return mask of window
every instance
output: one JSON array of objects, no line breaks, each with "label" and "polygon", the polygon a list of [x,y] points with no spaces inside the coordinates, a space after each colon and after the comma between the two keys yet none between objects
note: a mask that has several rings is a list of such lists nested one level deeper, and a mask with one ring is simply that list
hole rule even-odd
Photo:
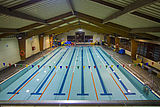
[{"label": "window", "polygon": [[160,61],[160,46],[159,45],[155,45],[154,52],[153,53],[154,59],[152,60],[156,61]]},{"label": "window", "polygon": [[93,36],[87,35],[85,35],[85,42],[93,42]]},{"label": "window", "polygon": [[160,45],[153,44],[149,43],[145,43],[139,42],[138,45],[137,53],[140,55],[152,60],[156,61],[160,61]]},{"label": "window", "polygon": [[147,53],[147,44],[145,43],[140,42],[139,44],[138,42],[138,46],[137,53],[142,56],[146,57]]},{"label": "window", "polygon": [[67,36],[67,41],[75,42],[75,36]]},{"label": "window", "polygon": [[85,32],[82,32],[78,31],[80,32],[75,32],[76,36],[76,41],[79,42],[84,42],[85,41],[85,37],[83,36],[85,36]]},{"label": "window", "polygon": [[129,51],[131,51],[131,41],[129,39],[125,39],[121,38],[120,41],[120,47],[125,49]]}]

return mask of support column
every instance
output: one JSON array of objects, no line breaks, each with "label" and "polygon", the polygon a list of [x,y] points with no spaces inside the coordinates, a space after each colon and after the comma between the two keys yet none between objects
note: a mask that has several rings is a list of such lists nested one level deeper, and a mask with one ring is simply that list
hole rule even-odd
[{"label": "support column", "polygon": [[116,51],[119,51],[120,39],[117,37],[115,37],[115,39]]},{"label": "support column", "polygon": [[26,58],[26,33],[20,33],[22,34],[18,34],[17,40],[18,38],[19,50],[21,59],[23,62]]},{"label": "support column", "polygon": [[44,37],[44,35],[39,35],[39,41],[40,51],[43,51]]},{"label": "support column", "polygon": [[49,37],[50,45],[51,48],[53,45],[53,36],[51,34]]},{"label": "support column", "polygon": [[136,60],[136,56],[138,45],[138,43],[133,39],[131,39],[131,58],[132,60]]},{"label": "support column", "polygon": [[111,41],[110,37],[108,35],[107,38],[107,43],[109,48],[111,45],[110,41]]}]

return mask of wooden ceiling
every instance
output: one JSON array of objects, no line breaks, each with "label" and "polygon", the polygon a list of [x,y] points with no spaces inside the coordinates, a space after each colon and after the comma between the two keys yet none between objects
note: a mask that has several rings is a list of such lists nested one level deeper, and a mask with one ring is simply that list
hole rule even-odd
[{"label": "wooden ceiling", "polygon": [[[0,20],[2,15],[5,19],[4,15],[6,15],[10,17],[15,17],[20,19],[32,21],[31,22],[33,23],[19,28],[10,28],[9,24],[7,28],[2,26],[0,29],[0,38],[21,33],[22,32],[27,32],[29,38],[30,37],[36,35],[38,35],[44,33],[49,35],[53,33],[60,33],[75,29],[80,27],[88,30],[100,33],[109,34],[115,34],[115,33],[123,37],[135,38],[135,37],[151,39],[156,39],[160,37],[160,36],[148,34],[151,33],[159,33],[160,31],[160,21],[159,17],[154,17],[139,11],[138,9],[142,10],[140,9],[143,7],[147,8],[147,6],[158,5],[159,5],[159,0],[126,0],[128,4],[123,5],[119,5],[112,0],[82,0],[84,1],[78,0],[57,0],[59,1],[54,0],[51,2],[50,0],[27,0],[21,1],[21,3],[14,2],[13,4],[11,0],[6,0],[5,3],[0,0]],[[51,17],[48,16],[48,19],[43,19],[30,13],[29,15],[27,9],[29,6],[31,10],[35,7],[39,6],[38,12],[43,10],[41,10],[42,7],[46,7],[47,5],[51,6],[51,7],[48,8],[51,13],[55,11],[53,9],[52,11],[52,3],[56,6],[56,2],[58,6],[62,7],[62,11],[61,9],[57,10],[60,13],[57,12],[58,15]],[[118,19],[120,19],[126,15],[130,15],[130,14],[135,16],[139,18],[140,16],[143,25],[143,20],[148,21],[148,23],[151,23],[151,28],[150,26],[131,28],[128,27],[118,23],[118,22],[122,21]],[[101,15],[99,14],[104,14],[106,10],[102,11],[103,10],[99,8],[107,9],[110,8],[110,14],[109,14],[104,18],[100,17]],[[86,9],[79,9],[81,8],[77,6],[79,5],[77,4],[85,6]],[[96,10],[95,11],[102,10],[99,12],[95,12],[94,14],[96,15],[91,15],[94,11],[94,7]],[[65,12],[65,14],[63,9],[67,4],[66,11],[69,12]],[[64,24],[69,24],[61,27],[58,27]],[[159,11],[160,12],[159,8],[157,8],[157,15]],[[87,23],[85,23],[81,21],[85,21]],[[122,2],[125,0],[121,0]],[[62,13],[63,11],[63,14],[59,14]],[[76,20],[76,23],[72,23],[75,22]],[[112,23],[115,22],[117,23]]]}]

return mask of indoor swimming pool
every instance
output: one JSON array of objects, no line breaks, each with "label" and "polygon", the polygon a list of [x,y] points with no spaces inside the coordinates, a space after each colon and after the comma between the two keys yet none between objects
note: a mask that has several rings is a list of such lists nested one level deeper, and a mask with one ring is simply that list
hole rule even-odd
[{"label": "indoor swimming pool", "polygon": [[158,96],[148,87],[143,85],[143,83],[135,77],[128,71],[124,68],[109,55],[102,47],[98,46],[69,46],[65,47],[59,47],[54,50],[47,55],[34,62],[34,67],[32,64],[22,70],[16,74],[0,84],[0,100],[159,100]]}]

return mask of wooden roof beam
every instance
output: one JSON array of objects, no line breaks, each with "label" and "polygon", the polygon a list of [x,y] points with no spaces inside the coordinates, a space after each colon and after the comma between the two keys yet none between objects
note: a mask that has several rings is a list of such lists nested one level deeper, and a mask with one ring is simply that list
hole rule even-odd
[{"label": "wooden roof beam", "polygon": [[127,32],[130,32],[132,30],[130,28],[117,24],[110,22],[109,22],[104,25],[106,25],[116,28],[120,29]]},{"label": "wooden roof beam", "polygon": [[150,39],[155,40],[159,39],[159,37],[149,34],[145,33],[133,33],[135,34],[139,36],[139,37],[146,38]]},{"label": "wooden roof beam", "polygon": [[17,11],[11,11],[7,8],[0,5],[0,13],[11,16],[19,18],[28,20],[33,21],[47,25],[46,21],[41,19],[27,14]]},{"label": "wooden roof beam", "polygon": [[4,33],[8,32],[7,33],[9,32],[12,33],[10,32],[14,33],[12,32],[18,33],[18,30],[17,29],[7,28],[0,28],[0,32]]},{"label": "wooden roof beam", "polygon": [[98,26],[102,28],[107,29],[112,32],[117,33],[120,35],[127,36],[128,38],[128,31],[122,30],[118,28],[112,27],[112,26],[100,23],[100,18],[98,23],[94,18],[95,17],[90,16],[90,17],[83,15],[79,14],[78,17],[82,20],[89,22]]},{"label": "wooden roof beam", "polygon": [[55,21],[60,20],[64,18],[66,18],[70,16],[72,16],[72,12],[68,12],[63,14],[62,14],[54,17],[46,20],[47,24],[48,23]]},{"label": "wooden roof beam", "polygon": [[[89,0],[103,5],[104,5],[108,7],[110,7],[115,9],[122,10],[120,11],[124,10],[124,7],[122,7],[118,5],[110,3],[106,1],[100,0]],[[129,13],[140,17],[143,18],[156,22],[160,23],[160,19],[147,15],[136,11]]]},{"label": "wooden roof beam", "polygon": [[109,31],[109,30],[98,27],[85,23],[81,22],[80,23],[81,28],[82,28],[93,31],[93,32],[102,33],[110,33],[110,34],[114,32]]},{"label": "wooden roof beam", "polygon": [[12,11],[14,10],[28,6],[39,2],[43,0],[29,0],[31,1],[27,1],[21,4],[16,5],[10,8],[8,9]]},{"label": "wooden roof beam", "polygon": [[50,31],[45,33],[45,35],[49,35],[55,33],[53,34],[58,34],[66,32],[72,30],[76,29],[80,27],[84,29],[86,29],[94,32],[101,33],[107,32],[97,27],[94,27],[88,24],[86,24],[82,22],[79,23],[81,23],[80,26],[78,22],[75,22],[75,23],[68,25],[55,29],[54,29]]},{"label": "wooden roof beam", "polygon": [[75,15],[75,11],[72,0],[66,0],[68,4],[68,5],[71,9],[73,15]]},{"label": "wooden roof beam", "polygon": [[[71,22],[77,19],[74,17],[72,18],[67,19],[63,21],[62,21],[52,24],[49,25],[51,26],[46,26],[36,29],[35,29],[31,31],[27,32],[27,38],[29,38],[33,36],[38,35],[51,30],[52,29],[66,23]],[[0,38],[7,36],[17,34],[15,33],[3,33],[5,34],[0,34]]]},{"label": "wooden roof beam", "polygon": [[[104,33],[104,31],[102,31],[98,29],[94,29],[91,27],[86,26],[82,24],[83,25],[80,25],[82,29],[85,29],[93,32],[100,33]],[[105,33],[106,33],[107,32],[105,32]]]},{"label": "wooden roof beam", "polygon": [[64,32],[67,30],[68,32],[68,29],[72,28],[72,29],[76,26],[78,26],[78,22],[76,22],[74,23],[60,27],[49,31],[45,32],[45,35],[49,35],[55,33],[53,34],[57,33]]},{"label": "wooden roof beam", "polygon": [[[96,19],[95,21],[95,18],[93,16],[85,15],[84,13],[80,13],[79,15],[78,13],[79,18],[82,20],[89,22],[98,26],[109,30],[120,35],[124,37],[131,38],[132,38],[134,37],[129,34],[131,30],[131,29],[128,28],[128,31],[126,28],[120,27],[118,24],[118,26],[115,24],[110,23],[104,24],[100,23],[101,21],[101,19],[96,18]],[[143,38],[156,39],[157,37],[153,35],[147,34],[143,34],[145,33],[141,34],[139,33],[138,35],[142,36]],[[100,22],[96,21],[97,20],[100,20],[98,21]]]},{"label": "wooden roof beam", "polygon": [[[109,31],[113,33],[115,33],[123,37],[132,38],[134,38],[134,36],[129,34],[131,33],[126,31],[125,31],[118,29],[117,29],[114,27],[105,25],[100,23],[94,22],[94,21],[83,18],[79,18],[82,20],[87,21],[98,26],[108,30]],[[139,37],[151,39],[156,39],[159,37],[156,37],[156,36],[144,33],[136,33],[134,34],[139,36]]]},{"label": "wooden roof beam", "polygon": [[68,22],[70,22],[74,20],[76,20],[76,18],[74,17],[72,18],[66,19],[66,20],[55,23],[49,25],[51,26],[46,26],[36,29],[32,31],[27,32],[28,36],[31,37],[35,35],[38,35],[45,32],[49,31],[55,27],[57,27]]},{"label": "wooden roof beam", "polygon": [[[71,12],[66,12],[68,13],[65,13],[61,15],[56,16],[46,20],[47,23],[49,23],[62,19],[73,15],[72,14]],[[37,27],[42,25],[44,24],[37,23],[33,23],[35,24],[28,25],[18,29],[19,31],[23,31],[31,29],[35,27]]]},{"label": "wooden roof beam", "polygon": [[144,18],[152,21],[160,23],[160,19],[159,19],[155,17],[151,16],[141,13],[140,13],[136,11],[134,12],[131,13],[131,14]]},{"label": "wooden roof beam", "polygon": [[66,0],[70,8],[71,8],[72,14],[76,16],[79,21],[79,25],[80,25],[80,21],[78,16],[77,15],[74,7],[73,4],[72,0]]},{"label": "wooden roof beam", "polygon": [[104,19],[103,23],[106,23],[111,20],[123,15],[132,11],[146,5],[154,2],[158,0],[137,0],[133,3],[132,3],[124,8],[122,11],[117,11],[119,12],[114,13],[106,18]]},{"label": "wooden roof beam", "polygon": [[[84,20],[89,22],[95,24],[96,22],[97,25],[101,25],[103,27],[108,26],[106,27],[111,27],[117,29],[127,32],[130,32],[131,29],[128,28],[120,25],[115,24],[110,22],[106,24],[102,24],[103,20],[89,15],[87,15],[83,13],[77,12],[77,16],[81,19],[83,20],[84,18]],[[93,22],[94,22],[95,23],[93,23]]]},{"label": "wooden roof beam", "polygon": [[78,17],[82,17],[92,20],[96,22],[102,23],[103,21],[103,20],[89,15],[79,12],[75,11],[75,12]]},{"label": "wooden roof beam", "polygon": [[[46,20],[47,22],[48,23],[62,19],[67,17],[72,16],[72,12],[67,12],[69,13],[65,13],[61,15],[51,18]],[[33,23],[35,24],[31,24],[17,29],[19,31],[17,32],[22,32],[26,30],[33,29],[31,28],[37,27],[42,25],[44,24],[38,23]],[[2,33],[4,34],[0,34],[0,37],[3,37],[15,34],[17,33]]]},{"label": "wooden roof beam", "polygon": [[110,3],[102,0],[89,0],[103,5],[116,9],[121,10],[123,10],[124,8],[115,4]]},{"label": "wooden roof beam", "polygon": [[79,25],[78,24],[70,26],[67,28],[60,28],[53,32],[56,34],[58,34],[70,31],[71,30],[73,30],[79,28]]},{"label": "wooden roof beam", "polygon": [[147,28],[135,28],[131,30],[131,33],[140,33],[153,32],[160,32],[160,27],[151,27]]}]

